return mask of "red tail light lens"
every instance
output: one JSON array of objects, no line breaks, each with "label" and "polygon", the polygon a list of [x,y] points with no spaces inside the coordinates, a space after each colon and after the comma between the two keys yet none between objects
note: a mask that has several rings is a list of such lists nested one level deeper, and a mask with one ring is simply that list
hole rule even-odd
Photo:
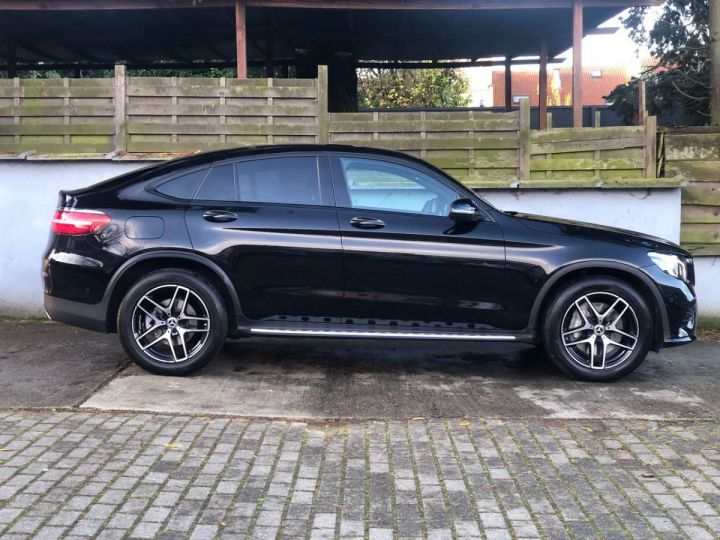
[{"label": "red tail light lens", "polygon": [[83,235],[93,233],[97,231],[104,226],[111,222],[111,218],[102,212],[85,210],[80,211],[58,210],[55,214],[51,224],[51,229],[53,233],[61,235]]}]

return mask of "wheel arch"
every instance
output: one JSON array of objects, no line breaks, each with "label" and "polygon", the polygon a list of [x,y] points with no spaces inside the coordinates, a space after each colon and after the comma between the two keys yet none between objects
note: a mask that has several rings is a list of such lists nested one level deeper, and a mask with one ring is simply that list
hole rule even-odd
[{"label": "wheel arch", "polygon": [[111,332],[117,331],[117,313],[122,299],[132,285],[141,277],[154,270],[173,268],[180,268],[197,272],[206,277],[215,287],[223,300],[228,316],[228,333],[232,336],[237,330],[237,319],[241,312],[241,306],[233,284],[222,268],[211,260],[197,254],[176,250],[162,250],[145,252],[135,256],[121,265],[108,284],[104,297],[106,305],[106,320],[107,330]]},{"label": "wheel arch", "polygon": [[621,280],[632,286],[643,296],[651,310],[654,320],[655,333],[653,341],[653,350],[660,350],[669,327],[668,318],[660,292],[650,277],[636,267],[623,263],[612,261],[584,261],[566,266],[553,273],[540,290],[533,305],[530,316],[530,326],[537,341],[542,334],[540,329],[544,319],[543,315],[548,308],[555,292],[574,280],[584,277],[599,276],[613,277]]}]

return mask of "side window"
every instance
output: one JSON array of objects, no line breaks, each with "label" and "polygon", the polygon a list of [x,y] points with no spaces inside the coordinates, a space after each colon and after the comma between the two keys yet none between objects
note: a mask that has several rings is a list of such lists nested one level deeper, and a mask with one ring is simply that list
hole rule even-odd
[{"label": "side window", "polygon": [[201,170],[188,173],[176,177],[161,184],[155,188],[159,193],[182,199],[192,199],[194,194],[207,172],[207,168]]},{"label": "side window", "polygon": [[285,204],[320,205],[321,201],[320,184],[317,157],[279,157],[240,162],[236,164],[239,198],[242,202],[255,202]]},{"label": "side window", "polygon": [[413,213],[437,216],[447,216],[452,202],[459,197],[454,191],[437,180],[415,169],[394,163],[371,159],[349,158],[340,158],[341,163],[352,207],[359,209],[370,209]]},{"label": "side window", "polygon": [[214,201],[237,201],[235,190],[234,173],[234,164],[224,164],[226,165],[213,166],[195,197],[195,199]]}]

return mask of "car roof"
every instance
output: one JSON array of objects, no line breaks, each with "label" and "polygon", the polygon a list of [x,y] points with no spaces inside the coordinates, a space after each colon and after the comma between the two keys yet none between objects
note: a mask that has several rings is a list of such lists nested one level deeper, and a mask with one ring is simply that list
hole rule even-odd
[{"label": "car roof", "polygon": [[235,158],[258,156],[292,152],[337,152],[382,155],[398,159],[408,160],[434,169],[435,167],[422,160],[404,153],[378,148],[337,144],[281,144],[277,145],[262,145],[241,147],[205,152],[175,159],[161,164],[175,168],[195,166],[206,164],[211,164],[217,161]]},{"label": "car roof", "polygon": [[285,153],[300,152],[318,153],[327,152],[338,152],[372,156],[385,156],[390,158],[404,160],[433,171],[459,185],[459,182],[437,167],[418,158],[404,153],[379,148],[334,144],[280,144],[278,145],[264,145],[240,147],[199,153],[166,161],[141,168],[87,187],[65,192],[69,194],[79,194],[100,189],[105,190],[118,189],[137,181],[146,181],[157,177],[180,172],[184,170],[234,158],[253,157]]}]

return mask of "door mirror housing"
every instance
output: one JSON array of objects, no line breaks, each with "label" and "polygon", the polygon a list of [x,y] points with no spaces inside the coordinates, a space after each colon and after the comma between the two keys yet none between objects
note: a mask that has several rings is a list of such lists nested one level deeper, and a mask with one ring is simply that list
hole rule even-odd
[{"label": "door mirror housing", "polygon": [[469,199],[458,199],[451,204],[450,208],[449,217],[457,221],[471,221],[479,219],[481,216],[479,209],[475,203]]}]

